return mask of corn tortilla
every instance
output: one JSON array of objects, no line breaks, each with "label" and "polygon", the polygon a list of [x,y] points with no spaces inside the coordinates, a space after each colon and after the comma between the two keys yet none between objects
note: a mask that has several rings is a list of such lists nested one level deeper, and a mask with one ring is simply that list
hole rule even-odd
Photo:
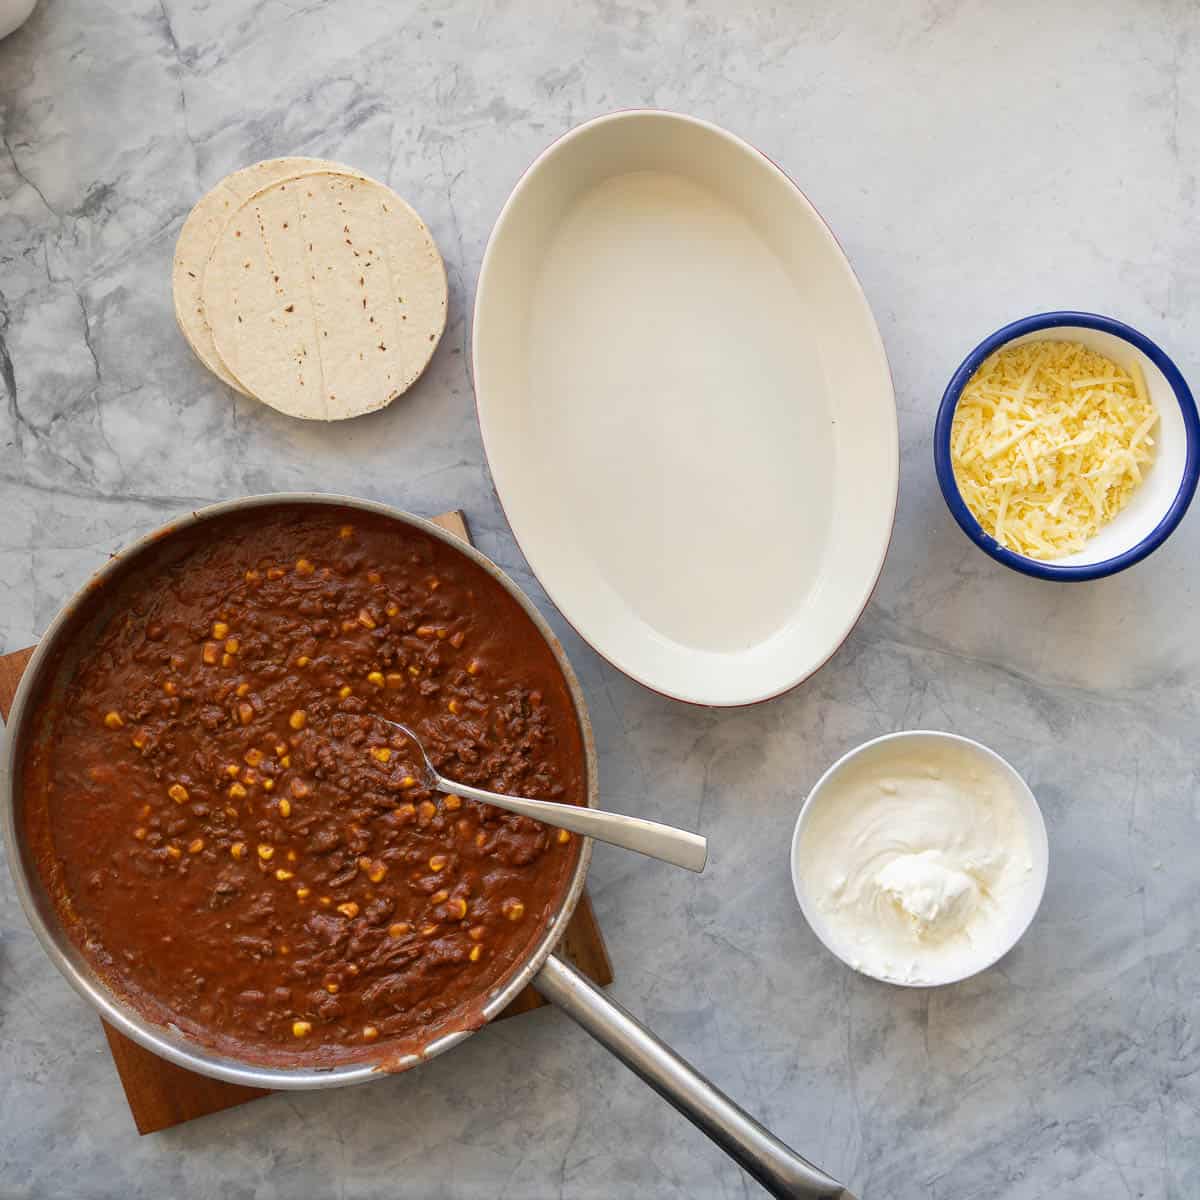
[{"label": "corn tortilla", "polygon": [[220,359],[248,392],[280,411],[306,419],[339,420],[380,409],[415,382],[431,358],[446,324],[447,289],[444,265],[430,233],[415,212],[391,190],[373,180],[332,171],[320,171],[266,185],[234,211],[215,242],[202,281],[201,300]]}]

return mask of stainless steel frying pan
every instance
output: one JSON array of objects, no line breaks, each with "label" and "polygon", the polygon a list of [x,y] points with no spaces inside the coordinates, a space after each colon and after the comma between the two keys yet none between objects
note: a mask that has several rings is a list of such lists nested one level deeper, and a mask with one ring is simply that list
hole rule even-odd
[{"label": "stainless steel frying pan", "polygon": [[[208,523],[233,513],[285,504],[341,505],[388,517],[444,543],[474,562],[511,594],[534,622],[558,661],[575,706],[586,753],[588,806],[597,806],[598,776],[591,725],[578,680],[551,629],[525,594],[485,556],[429,522],[374,502],[312,492],[250,497],[218,504],[176,521],[138,541],[112,560],[69,602],[51,624],[23,676],[12,708],[0,776],[0,801],[9,866],[27,916],[48,955],[69,982],[110,1024],[149,1050],[189,1070],[244,1085],[283,1090],[338,1087],[380,1078],[386,1046],[380,1046],[380,1062],[361,1062],[330,1069],[264,1067],[219,1054],[169,1027],[155,1024],[127,1004],[96,975],[63,928],[43,886],[23,836],[21,763],[33,733],[30,722],[36,699],[63,681],[93,628],[106,619],[106,586],[138,569],[186,552]],[[854,1200],[850,1193],[779,1140],[629,1014],[554,953],[582,893],[592,847],[585,839],[560,908],[519,967],[487,997],[483,1018],[492,1020],[530,983],[646,1081],[774,1195],[809,1200]],[[405,1069],[459,1045],[472,1031],[463,1029],[440,1036],[389,1070]]]}]

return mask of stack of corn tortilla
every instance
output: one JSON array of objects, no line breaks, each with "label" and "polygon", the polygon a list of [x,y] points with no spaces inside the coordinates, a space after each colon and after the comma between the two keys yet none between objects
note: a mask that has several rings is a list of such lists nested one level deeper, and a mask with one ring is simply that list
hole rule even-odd
[{"label": "stack of corn tortilla", "polygon": [[229,386],[294,417],[338,421],[380,409],[408,388],[426,368],[444,329],[447,309],[446,271],[431,234],[420,218],[392,189],[343,165],[318,159],[292,157],[263,161],[226,176],[197,203],[181,230],[174,257],[173,288],[178,325],[198,358]]}]

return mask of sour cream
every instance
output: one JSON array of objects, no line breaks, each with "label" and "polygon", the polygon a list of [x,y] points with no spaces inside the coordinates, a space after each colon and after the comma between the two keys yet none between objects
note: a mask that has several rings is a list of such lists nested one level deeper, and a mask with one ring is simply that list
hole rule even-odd
[{"label": "sour cream", "polygon": [[917,732],[880,739],[847,756],[815,788],[801,815],[793,848],[793,870],[798,896],[813,928],[832,950],[855,968],[879,979],[910,985],[930,985],[960,979],[990,964],[1008,950],[1031,920],[1044,888],[1046,857],[1045,829],[1031,793],[1008,763],[976,743],[946,734]]}]

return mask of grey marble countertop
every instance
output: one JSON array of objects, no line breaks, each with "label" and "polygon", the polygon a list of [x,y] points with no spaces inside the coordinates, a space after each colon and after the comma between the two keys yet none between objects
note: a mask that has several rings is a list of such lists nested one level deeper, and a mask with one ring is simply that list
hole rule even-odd
[{"label": "grey marble countertop", "polygon": [[[609,805],[702,829],[712,841],[711,867],[701,878],[600,848],[589,884],[616,964],[615,995],[787,1140],[872,1200],[1127,1197],[1161,1200],[1200,1196],[1200,821],[1195,746],[1200,675],[1200,520],[1195,515],[1144,565],[1105,582],[1060,588],[1020,577],[988,561],[953,527],[934,483],[929,444],[933,413],[949,373],[979,336],[1029,311],[1075,306],[1118,315],[1148,332],[1197,380],[1200,327],[1200,11],[1194,3],[935,0],[801,4],[592,0],[490,4],[331,0],[42,0],[30,23],[0,47],[0,649],[30,644],[71,591],[116,547],[186,508],[238,494],[296,488],[354,492],[424,513],[463,507],[483,549],[513,573],[563,629],[525,567],[492,493],[476,427],[467,359],[470,302],[488,230],[517,175],[550,139],[587,116],[630,104],[678,108],[723,123],[763,148],[798,180],[841,238],[875,309],[895,374],[904,460],[897,532],[875,600],[835,660],[792,695],[747,711],[703,712],[652,695],[611,670],[564,628],[595,719]],[[749,1181],[676,1114],[557,1012],[543,1011],[493,1028],[418,1071],[355,1090],[274,1097],[149,1138],[136,1137],[96,1020],[45,959],[0,871],[0,1197],[676,1197],[756,1195]],[[452,319],[428,375],[385,413],[317,429],[230,394],[195,361],[175,328],[168,278],[174,239],[190,204],[225,171],[285,152],[338,158],[390,182],[429,220],[450,268]],[[1018,949],[985,975],[943,991],[897,990],[856,977],[827,955],[803,923],[791,893],[785,847],[803,794],[831,759],[870,735],[917,725],[954,730],[987,741],[1026,773],[1048,818],[1052,875],[1041,916]]]}]

